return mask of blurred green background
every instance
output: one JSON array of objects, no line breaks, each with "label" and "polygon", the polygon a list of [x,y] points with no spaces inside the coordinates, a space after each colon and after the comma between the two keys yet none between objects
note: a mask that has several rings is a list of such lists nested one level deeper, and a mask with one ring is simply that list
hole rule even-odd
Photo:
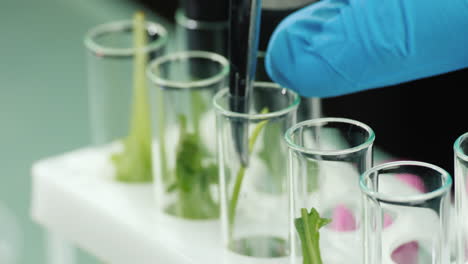
[{"label": "blurred green background", "polygon": [[[47,256],[47,233],[30,219],[31,178],[30,171],[32,163],[40,159],[72,150],[89,144],[90,140],[87,99],[85,52],[82,39],[88,29],[98,24],[111,21],[130,18],[136,10],[144,10],[152,20],[166,24],[167,22],[137,2],[118,0],[43,0],[39,1],[1,0],[0,12],[0,210],[7,211],[12,215],[19,225],[21,232],[20,258],[17,263],[37,264],[49,263]],[[97,263],[93,258],[78,250],[76,263]],[[5,228],[10,228],[0,216],[0,226],[4,225],[4,229],[0,228],[0,248],[2,239],[6,234]]]}]

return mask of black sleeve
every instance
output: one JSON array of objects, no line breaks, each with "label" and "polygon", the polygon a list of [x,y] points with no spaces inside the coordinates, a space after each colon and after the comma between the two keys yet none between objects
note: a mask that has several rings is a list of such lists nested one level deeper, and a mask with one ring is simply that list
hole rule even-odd
[{"label": "black sleeve", "polygon": [[326,116],[348,117],[365,123],[373,128],[376,135],[375,145],[397,158],[424,161],[442,167],[453,175],[453,144],[457,137],[468,131],[468,113],[465,92],[468,88],[468,69],[458,71],[398,85],[371,90],[323,100],[323,111]]}]

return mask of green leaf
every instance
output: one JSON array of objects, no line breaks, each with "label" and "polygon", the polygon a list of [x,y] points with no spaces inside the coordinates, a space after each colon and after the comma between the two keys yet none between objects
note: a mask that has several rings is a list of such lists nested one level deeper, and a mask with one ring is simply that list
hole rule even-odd
[{"label": "green leaf", "polygon": [[303,256],[303,264],[322,264],[319,242],[320,237],[319,233],[319,229],[330,223],[333,220],[329,219],[321,218],[319,214],[315,208],[312,208],[308,213],[306,208],[301,208],[301,217],[295,219],[294,223],[300,238]]},{"label": "green leaf", "polygon": [[177,192],[178,198],[169,210],[169,212],[184,218],[193,219],[205,219],[216,218],[219,214],[218,204],[214,200],[211,193],[210,185],[218,183],[218,166],[213,163],[204,165],[203,161],[207,154],[201,143],[201,139],[198,132],[188,132],[187,125],[187,118],[183,115],[179,115],[180,132],[178,144],[176,150],[176,166],[173,174],[175,182],[169,185],[166,191]]}]

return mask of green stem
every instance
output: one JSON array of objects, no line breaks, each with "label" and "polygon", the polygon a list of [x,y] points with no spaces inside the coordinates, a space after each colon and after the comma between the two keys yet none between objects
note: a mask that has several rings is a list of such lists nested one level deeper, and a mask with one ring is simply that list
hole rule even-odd
[{"label": "green stem", "polygon": [[[244,177],[245,177],[246,167],[242,165],[239,170],[236,176],[236,179],[233,191],[231,200],[229,204],[228,211],[228,218],[229,232],[232,233],[232,229],[234,225],[235,217],[235,212],[237,207],[239,195]],[[260,122],[255,128],[249,140],[249,155],[250,155],[254,147],[258,137],[260,133],[267,123],[269,121],[265,120]],[[261,112],[263,114],[268,113],[268,109],[264,108]]]},{"label": "green stem", "polygon": [[[269,121],[262,121],[256,126],[249,141],[249,154],[251,154],[253,150],[255,143],[256,142],[259,135],[262,130],[267,123]],[[267,111],[269,110],[264,110]],[[262,113],[264,112],[263,110]]]},{"label": "green stem", "polygon": [[301,215],[303,219],[304,226],[305,232],[306,247],[308,255],[310,256],[311,262],[310,264],[322,264],[322,259],[321,261],[320,252],[317,250],[319,246],[315,247],[314,246],[313,240],[312,236],[312,233],[313,227],[310,226],[310,222],[308,219],[308,213],[306,208],[302,208],[301,211]]},{"label": "green stem", "polygon": [[228,214],[229,218],[229,229],[231,232],[234,222],[235,211],[237,207],[238,198],[240,193],[242,182],[245,175],[246,168],[243,165],[238,172],[237,175],[236,180],[233,191],[231,202],[230,202]]}]

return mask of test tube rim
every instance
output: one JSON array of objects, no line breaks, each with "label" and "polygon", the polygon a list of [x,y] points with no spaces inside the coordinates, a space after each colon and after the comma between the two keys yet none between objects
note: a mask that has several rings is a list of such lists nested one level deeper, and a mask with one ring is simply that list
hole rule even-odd
[{"label": "test tube rim", "polygon": [[[152,83],[167,89],[184,89],[201,88],[208,87],[217,83],[221,81],[226,78],[229,72],[230,68],[229,61],[223,56],[219,54],[213,52],[203,51],[188,51],[172,52],[157,58],[150,62],[147,68],[146,72],[149,79]],[[154,69],[157,65],[161,65],[167,62],[174,60],[187,59],[204,59],[219,63],[222,66],[220,71],[215,75],[208,78],[201,79],[196,81],[190,81],[186,82],[167,80],[166,78],[162,78],[155,74]]]},{"label": "test tube rim", "polygon": [[[388,203],[402,204],[410,202],[411,203],[421,203],[437,197],[441,196],[445,193],[449,192],[453,183],[452,176],[445,170],[440,167],[430,163],[418,161],[406,160],[400,161],[388,162],[381,164],[375,166],[365,171],[360,177],[359,183],[361,191],[366,195],[371,198]],[[368,188],[365,182],[371,175],[379,171],[391,168],[392,167],[396,167],[399,166],[416,166],[425,167],[437,171],[445,180],[443,185],[435,190],[422,194],[396,196],[392,195],[384,194],[372,190]]]},{"label": "test tube rim", "polygon": [[462,150],[461,145],[462,141],[467,140],[468,140],[468,131],[457,138],[455,142],[453,147],[454,149],[454,151],[457,157],[463,160],[468,162],[468,155]]},{"label": "test tube rim", "polygon": [[279,85],[275,83],[269,82],[254,82],[253,87],[260,87],[276,89],[282,89],[282,93],[290,93],[293,97],[292,103],[286,107],[280,110],[266,113],[254,113],[256,114],[236,112],[229,110],[225,109],[222,105],[218,103],[220,99],[230,93],[228,87],[217,92],[213,99],[213,104],[217,112],[226,117],[236,119],[241,119],[255,121],[260,121],[267,120],[283,116],[292,112],[296,110],[299,105],[301,100],[299,95],[295,92],[291,90],[284,88]]},{"label": "test tube rim", "polygon": [[[285,134],[284,137],[289,147],[293,150],[301,153],[313,155],[324,156],[339,156],[352,154],[368,148],[374,143],[375,139],[375,134],[372,128],[364,123],[351,119],[347,118],[335,117],[326,117],[322,118],[317,118],[300,122],[288,129]],[[351,124],[361,128],[368,132],[369,136],[366,141],[354,147],[344,149],[336,150],[323,150],[307,148],[299,145],[294,142],[293,137],[294,134],[297,130],[306,126],[309,126],[321,124],[331,123],[331,122]]]},{"label": "test tube rim", "polygon": [[[87,48],[94,53],[100,56],[127,57],[136,55],[136,47],[120,48],[105,46],[96,42],[95,38],[104,34],[122,31],[133,27],[133,20],[119,20],[98,25],[92,28],[85,34],[84,43]],[[150,21],[145,21],[145,26],[147,30],[153,32],[159,36],[156,40],[148,43],[144,48],[144,52],[154,52],[164,47],[167,43],[169,38],[168,33],[165,27],[158,23]]]}]

